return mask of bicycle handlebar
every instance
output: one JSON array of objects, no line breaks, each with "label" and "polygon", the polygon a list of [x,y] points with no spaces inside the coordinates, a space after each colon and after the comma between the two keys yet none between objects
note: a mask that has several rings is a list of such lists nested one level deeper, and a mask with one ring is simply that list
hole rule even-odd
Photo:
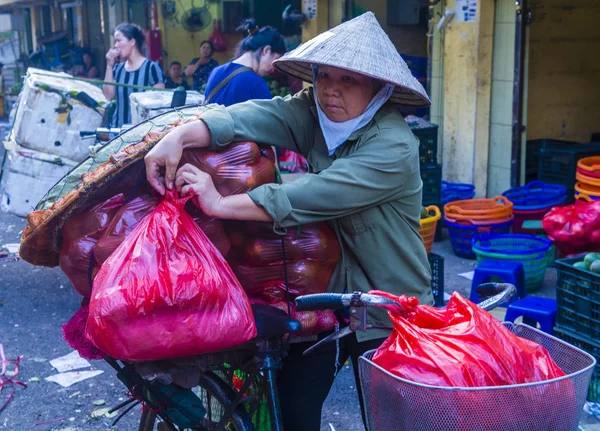
[{"label": "bicycle handlebar", "polygon": [[[307,295],[297,297],[295,301],[296,310],[300,311],[329,309],[334,310],[341,308],[350,306],[353,299],[356,301],[357,306],[382,308],[392,311],[398,311],[399,304],[392,300],[381,296],[365,293],[357,292],[353,294],[338,294],[330,293]],[[514,296],[517,292],[514,285],[505,283],[486,283],[479,286],[477,290],[480,297],[489,298],[478,304],[483,310],[490,310],[504,303]]]},{"label": "bicycle handlebar", "polygon": [[324,293],[320,294],[312,294],[298,297],[295,301],[296,309],[299,311],[314,310],[333,310],[342,308],[349,305],[344,299],[345,296],[353,297],[352,295],[348,295],[329,293]]}]

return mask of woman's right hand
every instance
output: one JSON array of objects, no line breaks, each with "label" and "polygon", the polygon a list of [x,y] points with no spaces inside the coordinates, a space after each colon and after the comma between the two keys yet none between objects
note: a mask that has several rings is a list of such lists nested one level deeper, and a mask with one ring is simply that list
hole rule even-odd
[{"label": "woman's right hand", "polygon": [[116,48],[111,48],[107,53],[106,55],[107,67],[113,67],[115,63],[119,56],[119,52]]},{"label": "woman's right hand", "polygon": [[182,156],[183,148],[183,139],[178,129],[174,129],[158,142],[155,146],[144,158],[146,169],[147,180],[154,189],[162,195],[164,195],[167,189],[173,189],[178,166]]}]

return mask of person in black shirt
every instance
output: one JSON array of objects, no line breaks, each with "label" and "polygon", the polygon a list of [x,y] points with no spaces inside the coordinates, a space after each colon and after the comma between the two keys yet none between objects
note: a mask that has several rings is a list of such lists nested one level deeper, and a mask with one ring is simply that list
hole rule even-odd
[{"label": "person in black shirt", "polygon": [[183,87],[186,91],[190,89],[187,81],[182,72],[182,67],[181,63],[177,61],[173,61],[170,65],[169,71],[169,75],[165,81],[165,87],[169,89],[174,89],[179,87]]}]

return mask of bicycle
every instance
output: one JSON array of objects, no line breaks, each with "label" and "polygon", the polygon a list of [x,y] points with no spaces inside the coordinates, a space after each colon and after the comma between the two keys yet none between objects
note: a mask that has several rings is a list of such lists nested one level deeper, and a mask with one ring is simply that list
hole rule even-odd
[{"label": "bicycle", "polygon": [[[264,423],[267,417],[271,431],[283,431],[276,380],[276,375],[281,366],[287,347],[287,335],[301,330],[300,323],[282,311],[266,305],[254,304],[253,308],[258,334],[254,340],[234,349],[195,357],[136,364],[106,359],[117,372],[117,376],[129,389],[130,399],[115,407],[111,412],[127,407],[115,422],[141,402],[144,406],[138,431],[217,430],[254,431],[257,423]],[[368,323],[366,311],[369,306],[395,310],[400,306],[396,302],[380,296],[358,292],[350,294],[319,294],[296,297],[296,310],[339,309],[349,306],[350,324],[324,338],[303,353],[309,354],[321,345],[338,339],[357,331],[364,331],[375,328]],[[478,293],[487,299],[479,305],[488,311],[508,300],[517,292],[513,285],[488,283],[478,287]],[[246,378],[234,384],[237,375],[235,370],[243,370]],[[268,412],[264,412],[265,400]]]}]

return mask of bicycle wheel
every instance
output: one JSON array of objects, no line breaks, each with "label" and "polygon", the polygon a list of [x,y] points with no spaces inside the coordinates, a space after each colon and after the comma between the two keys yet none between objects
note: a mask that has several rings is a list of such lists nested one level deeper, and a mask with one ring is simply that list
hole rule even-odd
[{"label": "bicycle wheel", "polygon": [[[208,372],[201,375],[198,388],[200,392],[200,396],[207,411],[207,415],[203,421],[202,426],[206,429],[212,431],[228,430],[233,431],[255,431],[251,418],[243,405],[238,406],[234,411],[224,428],[217,428],[227,408],[231,405],[235,395],[234,390],[221,378],[216,374],[212,372]],[[182,431],[178,428],[175,428],[158,416],[156,412],[144,409],[140,420],[139,431]]]}]

